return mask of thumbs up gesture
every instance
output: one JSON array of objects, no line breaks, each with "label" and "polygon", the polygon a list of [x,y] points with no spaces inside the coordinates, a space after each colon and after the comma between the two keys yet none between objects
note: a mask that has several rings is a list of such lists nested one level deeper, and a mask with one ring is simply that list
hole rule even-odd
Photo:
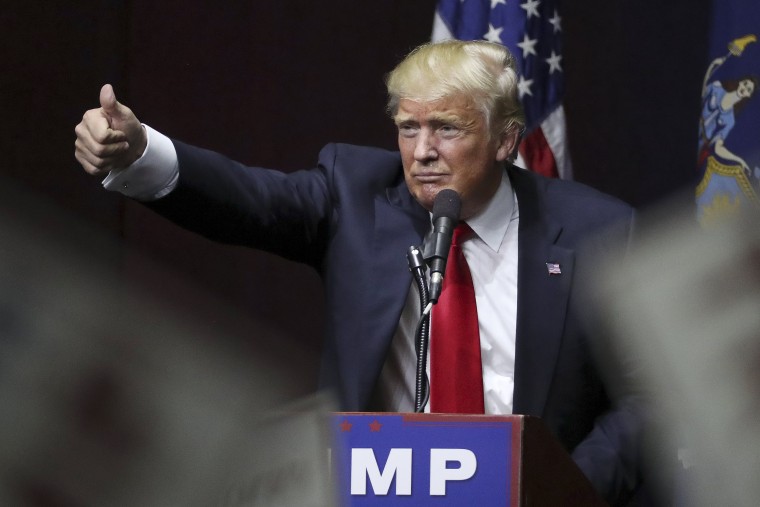
[{"label": "thumbs up gesture", "polygon": [[142,155],[147,144],[147,136],[140,122],[130,109],[117,101],[112,85],[107,84],[102,87],[100,94],[100,108],[88,110],[84,115],[81,122],[76,126],[75,157],[87,172],[94,175],[103,175],[112,170],[126,168]]}]

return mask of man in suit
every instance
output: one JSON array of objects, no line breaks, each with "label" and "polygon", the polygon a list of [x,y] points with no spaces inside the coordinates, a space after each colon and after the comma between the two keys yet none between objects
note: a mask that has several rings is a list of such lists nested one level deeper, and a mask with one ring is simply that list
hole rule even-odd
[{"label": "man in suit", "polygon": [[[480,332],[485,413],[523,413],[542,417],[600,493],[614,503],[636,487],[641,420],[637,393],[624,381],[610,390],[593,359],[591,347],[579,317],[581,302],[578,279],[595,257],[628,238],[634,217],[629,206],[580,184],[544,178],[511,165],[524,124],[513,61],[505,47],[485,42],[450,41],[417,47],[388,77],[389,111],[398,128],[399,152],[332,143],[322,150],[316,168],[289,174],[244,166],[215,153],[172,140],[141,124],[128,108],[117,102],[110,85],[101,89],[100,108],[88,111],[77,128],[76,157],[88,173],[107,176],[103,186],[142,201],[174,222],[216,240],[263,249],[314,266],[324,281],[328,314],[320,385],[336,390],[343,410],[412,410],[414,384],[414,324],[420,312],[404,254],[409,246],[423,244],[431,233],[430,210],[441,189],[454,189],[461,197],[461,217],[476,233],[462,248],[472,271]],[[626,382],[636,371],[624,364],[614,369]],[[617,234],[601,236],[596,233],[614,226]]]}]

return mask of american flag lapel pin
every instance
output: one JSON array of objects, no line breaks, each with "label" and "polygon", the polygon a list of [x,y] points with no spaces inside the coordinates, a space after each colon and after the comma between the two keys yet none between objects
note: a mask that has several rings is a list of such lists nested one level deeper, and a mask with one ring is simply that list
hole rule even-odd
[{"label": "american flag lapel pin", "polygon": [[560,275],[561,273],[560,263],[555,263],[547,262],[546,264],[547,270],[549,275]]}]

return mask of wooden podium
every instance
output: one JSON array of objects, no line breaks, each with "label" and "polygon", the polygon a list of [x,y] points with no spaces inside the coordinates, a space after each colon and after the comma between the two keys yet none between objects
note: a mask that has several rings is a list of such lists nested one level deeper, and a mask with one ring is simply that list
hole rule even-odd
[{"label": "wooden podium", "polygon": [[338,498],[342,507],[379,506],[511,506],[578,506],[589,507],[606,505],[540,419],[527,416],[498,416],[426,414],[352,413],[335,413],[332,418],[337,444],[332,453],[337,476]]}]

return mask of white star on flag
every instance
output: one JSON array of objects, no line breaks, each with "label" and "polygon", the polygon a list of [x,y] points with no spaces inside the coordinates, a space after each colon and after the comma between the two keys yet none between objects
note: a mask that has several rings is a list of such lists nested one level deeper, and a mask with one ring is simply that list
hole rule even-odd
[{"label": "white star on flag", "polygon": [[527,58],[527,56],[532,55],[538,56],[535,47],[538,41],[537,39],[531,39],[526,32],[523,37],[523,41],[518,43],[517,46],[521,48],[523,55],[523,59]]},{"label": "white star on flag", "polygon": [[558,13],[556,9],[555,9],[553,17],[548,20],[548,21],[554,28],[554,33],[560,32],[561,30],[561,18]]},{"label": "white star on flag", "polygon": [[528,0],[519,6],[524,9],[525,9],[527,14],[527,18],[529,19],[533,16],[540,17],[538,10],[538,6],[540,5],[540,0]]},{"label": "white star on flag", "polygon": [[562,70],[560,65],[560,61],[562,57],[561,55],[557,55],[553,50],[551,56],[545,60],[550,65],[549,72],[551,75],[555,70],[561,72]]},{"label": "white star on flag", "polygon": [[496,28],[491,24],[489,24],[489,29],[487,33],[483,35],[483,39],[496,43],[501,43],[501,32],[503,31],[503,27]]},{"label": "white star on flag", "polygon": [[532,92],[530,88],[533,84],[533,80],[526,80],[521,74],[518,81],[518,86],[519,98],[522,99],[524,95],[532,95]]}]

